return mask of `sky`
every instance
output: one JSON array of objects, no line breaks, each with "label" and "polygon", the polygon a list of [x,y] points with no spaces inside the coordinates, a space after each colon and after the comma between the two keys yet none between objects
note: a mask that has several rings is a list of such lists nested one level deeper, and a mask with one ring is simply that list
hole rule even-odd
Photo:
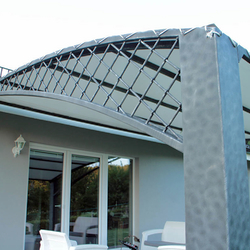
[{"label": "sky", "polygon": [[240,0],[236,1],[228,0],[212,0],[208,1],[196,0],[83,0],[2,0],[0,7],[0,66],[11,69],[15,69],[45,55],[64,48],[92,40],[109,36],[131,33],[141,31],[176,28],[189,28],[200,27],[214,23],[220,30],[249,51],[250,51],[250,20],[249,16],[250,6],[250,0]]}]

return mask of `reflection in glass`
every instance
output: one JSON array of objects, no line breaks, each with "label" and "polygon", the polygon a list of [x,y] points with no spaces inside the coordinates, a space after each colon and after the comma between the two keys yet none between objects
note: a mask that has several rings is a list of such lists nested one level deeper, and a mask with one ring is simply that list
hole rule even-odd
[{"label": "reflection in glass", "polygon": [[70,213],[70,240],[76,240],[78,244],[89,244],[98,243],[98,200],[99,178],[99,172],[100,160],[99,158],[83,156],[79,155],[72,155],[71,168],[71,190]]},{"label": "reflection in glass", "polygon": [[60,230],[61,210],[62,179],[63,163],[63,153],[50,152],[38,150],[31,150],[30,153],[29,179],[28,188],[28,199],[27,210],[26,227],[25,250],[38,250],[40,246],[40,242],[39,229]]},{"label": "reflection in glass", "polygon": [[132,197],[131,193],[132,167],[132,160],[128,159],[122,158],[109,157],[108,174],[108,247],[119,247],[122,245],[119,241],[131,235],[132,215]]}]

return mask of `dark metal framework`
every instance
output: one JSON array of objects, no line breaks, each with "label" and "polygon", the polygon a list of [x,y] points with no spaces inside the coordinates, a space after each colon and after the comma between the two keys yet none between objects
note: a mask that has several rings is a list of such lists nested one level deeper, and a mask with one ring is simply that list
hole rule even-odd
[{"label": "dark metal framework", "polygon": [[7,68],[3,67],[0,66],[0,78],[11,72],[12,72],[12,70]]},{"label": "dark metal framework", "polygon": [[[180,134],[182,130],[181,119],[180,81],[179,54],[179,30],[169,37],[167,29],[149,34],[144,33],[142,37],[138,37],[138,34],[125,37],[114,37],[112,42],[106,39],[81,45],[52,54],[40,60],[35,61],[7,75],[0,80],[0,92],[3,96],[7,94],[28,95],[43,95],[59,99],[64,98],[82,100],[81,105],[92,102],[92,107],[102,107],[120,114],[128,118],[127,123],[135,127],[139,123],[147,127],[146,133],[153,135],[158,134],[158,139],[165,141],[164,137],[171,138],[172,146],[181,150],[182,137]],[[135,123],[131,123],[131,118]],[[117,119],[121,119],[120,115]]]},{"label": "dark metal framework", "polygon": [[[0,89],[0,96],[9,95],[37,96],[66,101],[92,109],[122,121],[145,133],[150,135],[179,150],[182,151],[182,115],[181,92],[181,72],[179,58],[179,34],[188,34],[194,30],[178,30],[172,29],[146,32],[107,38],[82,44],[53,53],[11,72],[9,69],[1,68]],[[246,63],[250,63],[250,55],[246,52],[240,55]],[[243,106],[244,114],[250,115],[250,107]],[[212,34],[214,27],[207,26],[207,33]],[[250,139],[250,131],[245,130],[246,139]],[[3,76],[3,70],[7,70],[9,74]]]}]

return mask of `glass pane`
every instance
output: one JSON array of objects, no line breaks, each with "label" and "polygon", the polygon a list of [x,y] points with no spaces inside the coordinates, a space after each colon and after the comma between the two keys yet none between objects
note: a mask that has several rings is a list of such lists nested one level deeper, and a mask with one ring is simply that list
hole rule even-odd
[{"label": "glass pane", "polygon": [[25,250],[38,250],[40,246],[40,241],[39,230],[42,229],[55,230],[60,231],[61,211],[62,178],[63,166],[63,154],[61,153],[50,152],[38,150],[31,150],[30,153],[29,179],[28,190],[28,199],[27,210],[26,227]]},{"label": "glass pane", "polygon": [[99,172],[100,160],[99,158],[83,156],[79,155],[72,155],[71,170],[71,192],[70,215],[70,240],[76,240],[78,244],[89,244],[98,243],[98,210],[99,176]]},{"label": "glass pane", "polygon": [[[108,174],[108,247],[121,247],[119,240],[122,240],[132,234],[132,213],[132,194],[131,190],[132,180],[132,160],[128,159],[122,158],[109,157]],[[126,241],[130,241],[127,238]]]}]

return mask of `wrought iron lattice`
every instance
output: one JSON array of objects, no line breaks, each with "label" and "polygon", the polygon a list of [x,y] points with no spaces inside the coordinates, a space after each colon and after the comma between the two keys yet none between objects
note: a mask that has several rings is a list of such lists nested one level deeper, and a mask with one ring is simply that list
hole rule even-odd
[{"label": "wrought iron lattice", "polygon": [[0,66],[0,78],[6,75],[11,72],[12,72],[12,70],[7,68],[3,67]]},{"label": "wrought iron lattice", "polygon": [[178,36],[161,36],[160,33],[157,37],[149,38],[150,37],[133,39],[129,37],[125,39],[112,42],[106,42],[103,40],[88,46],[84,44],[76,47],[70,50],[63,50],[56,54],[53,54],[15,71],[0,80],[0,92],[23,90],[35,92],[44,92],[80,99],[86,102],[90,102],[115,111],[134,119],[163,133],[171,136],[181,142],[182,138],[180,134],[182,130],[181,103],[180,88],[179,47]]}]

